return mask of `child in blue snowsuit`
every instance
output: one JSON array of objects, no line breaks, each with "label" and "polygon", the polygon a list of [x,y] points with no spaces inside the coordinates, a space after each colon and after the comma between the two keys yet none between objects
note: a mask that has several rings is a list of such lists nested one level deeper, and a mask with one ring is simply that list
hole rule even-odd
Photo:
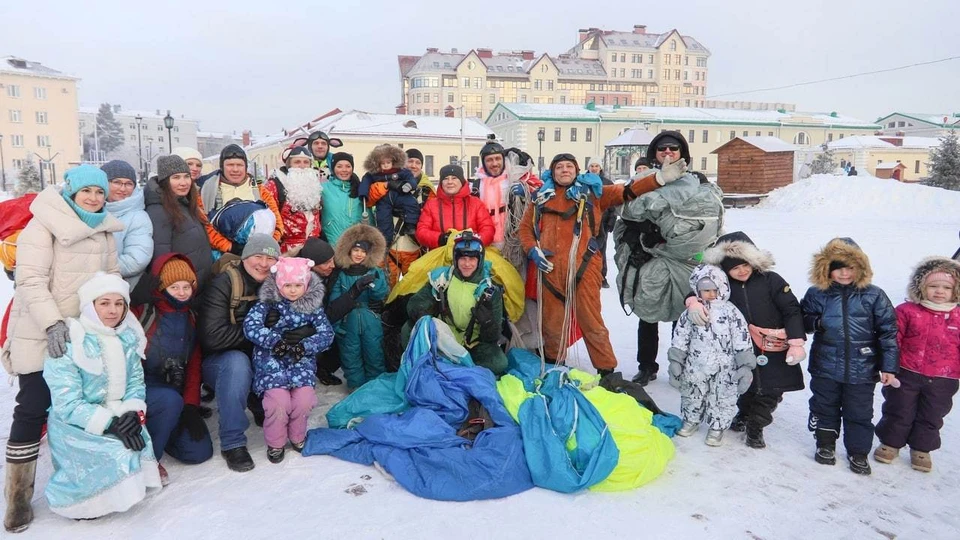
[{"label": "child in blue snowsuit", "polygon": [[[402,149],[389,145],[382,145],[375,148],[365,160],[364,166],[367,171],[361,180],[357,190],[357,196],[365,200],[368,206],[376,206],[376,219],[377,227],[384,237],[387,244],[392,244],[395,234],[411,235],[415,233],[421,210],[416,197],[417,180],[409,169],[404,168],[406,161],[406,155]],[[393,217],[402,219],[403,224],[399,231],[395,231]],[[386,190],[370,190],[377,183],[386,183]]]},{"label": "child in blue snowsuit", "polygon": [[[284,447],[289,439],[295,452],[301,451],[305,441],[308,415],[318,401],[315,393],[316,371],[316,355],[330,347],[334,336],[333,330],[323,310],[324,287],[321,278],[311,270],[315,262],[304,258],[285,257],[279,259],[259,291],[260,300],[246,316],[243,327],[246,338],[254,344],[254,392],[262,394],[265,414],[263,427],[269,462],[278,463],[284,459]],[[264,325],[269,311],[278,311],[278,321],[269,327]],[[305,326],[313,328],[313,333],[305,338],[300,331]]]},{"label": "child in blue snowsuit", "polygon": [[347,229],[337,242],[334,258],[338,274],[331,288],[330,295],[331,302],[348,293],[356,300],[355,308],[339,321],[336,326],[337,340],[343,372],[349,387],[355,389],[386,371],[383,347],[383,331],[380,314],[389,289],[384,272],[380,267],[386,253],[386,242],[377,229],[366,224],[357,224]]}]

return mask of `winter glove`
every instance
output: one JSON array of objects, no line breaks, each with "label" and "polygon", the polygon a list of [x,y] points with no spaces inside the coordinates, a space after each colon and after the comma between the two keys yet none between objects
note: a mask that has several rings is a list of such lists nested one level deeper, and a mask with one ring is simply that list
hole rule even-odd
[{"label": "winter glove", "polygon": [[534,262],[540,271],[547,273],[551,273],[555,265],[546,258],[554,255],[554,253],[548,250],[543,250],[538,247],[533,247],[528,253],[528,259]]},{"label": "winter glove", "polygon": [[479,299],[473,310],[473,315],[479,325],[484,325],[490,324],[494,317],[492,296],[493,298],[493,291],[488,288]]},{"label": "winter glove", "polygon": [[141,427],[139,419],[139,415],[135,412],[131,411],[123,414],[119,417],[114,417],[110,424],[106,428],[105,433],[112,435],[119,439],[126,448],[133,451],[142,451],[146,445],[141,433]]},{"label": "winter glove", "polygon": [[355,299],[359,297],[367,288],[373,288],[373,284],[376,279],[374,273],[369,273],[360,277],[353,285],[350,290],[351,296]]},{"label": "winter glove", "polygon": [[686,299],[685,304],[687,308],[687,315],[689,320],[696,325],[701,326],[706,326],[709,322],[709,312],[708,307],[704,304],[695,296],[691,296]]},{"label": "winter glove", "polygon": [[208,432],[206,425],[204,421],[199,407],[194,405],[186,404],[183,408],[179,420],[181,427],[187,431],[191,440],[198,441],[202,439]]},{"label": "winter glove", "polygon": [[511,192],[514,196],[522,198],[526,196],[526,188],[523,184],[518,182],[514,184],[511,188]]},{"label": "winter glove", "polygon": [[797,338],[799,339],[791,339],[787,342],[789,346],[786,357],[786,363],[791,366],[796,365],[803,361],[806,357],[804,346],[805,340]]},{"label": "winter glove", "polygon": [[[145,271],[141,276],[136,285],[130,293],[130,306],[138,306],[152,302],[154,292],[159,290],[161,282],[159,276]],[[195,294],[192,298],[196,298]]]},{"label": "winter glove", "polygon": [[748,391],[753,381],[752,369],[746,366],[739,367],[736,372],[738,388],[738,394],[742,395]]},{"label": "winter glove", "polygon": [[687,165],[684,159],[681,158],[671,163],[663,164],[661,169],[656,174],[656,182],[662,186],[672,182],[680,178],[687,171]]},{"label": "winter glove", "polygon": [[683,375],[683,365],[686,359],[687,353],[675,347],[671,347],[668,352],[669,365],[668,369],[670,385],[679,390],[681,383],[680,377]]},{"label": "winter glove", "polygon": [[369,310],[375,313],[382,313],[384,308],[384,304],[382,300],[376,301],[368,301],[367,306]]},{"label": "winter glove", "polygon": [[264,323],[264,327],[271,328],[279,322],[280,316],[279,310],[275,309],[271,309],[266,312]]},{"label": "winter glove", "polygon": [[450,234],[450,232],[447,232],[440,234],[438,238],[438,246],[444,246],[447,244]]},{"label": "winter glove", "polygon": [[238,256],[242,256],[242,253],[244,249],[245,245],[234,241],[231,245],[230,252],[231,253]]},{"label": "winter glove", "polygon": [[65,355],[66,351],[66,343],[70,341],[68,327],[64,321],[58,321],[46,329],[47,341],[47,349],[48,353],[51,358],[59,358]]},{"label": "winter glove", "polygon": [[304,339],[311,337],[317,333],[315,327],[311,325],[305,325],[283,333],[282,338],[285,343],[289,346],[292,346],[300,343]]},{"label": "winter glove", "polygon": [[207,419],[212,417],[212,409],[208,407],[202,405],[198,407],[198,409],[199,413],[202,418]]},{"label": "winter glove", "polygon": [[757,358],[754,354],[752,349],[753,348],[737,352],[734,357],[734,361],[737,368],[744,367],[751,371],[757,367]]},{"label": "winter glove", "polygon": [[181,392],[183,388],[185,379],[185,368],[182,362],[176,358],[167,358],[163,360],[162,369],[163,382]]},{"label": "winter glove", "polygon": [[289,352],[295,362],[299,362],[307,357],[305,347],[301,343],[297,343],[289,348]]},{"label": "winter glove", "polygon": [[409,194],[413,192],[416,188],[409,183],[398,179],[394,180],[390,180],[388,183],[388,188],[393,191],[403,194]]},{"label": "winter glove", "polygon": [[287,345],[288,344],[282,339],[276,343],[272,350],[272,355],[276,358],[281,358],[287,356],[290,352],[291,346]]}]

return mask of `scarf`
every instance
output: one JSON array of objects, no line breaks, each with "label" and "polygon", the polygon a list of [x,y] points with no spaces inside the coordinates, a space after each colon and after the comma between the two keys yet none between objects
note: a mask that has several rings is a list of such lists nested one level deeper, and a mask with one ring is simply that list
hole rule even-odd
[{"label": "scarf", "polygon": [[503,200],[503,182],[508,179],[505,172],[496,177],[490,176],[481,177],[480,186],[480,195],[481,199],[493,218],[495,229],[494,242],[502,242],[504,239],[504,233],[507,215],[505,202]]},{"label": "scarf", "polygon": [[942,303],[935,303],[931,301],[927,300],[921,300],[920,305],[932,311],[939,312],[950,312],[958,306],[958,303],[954,302]]},{"label": "scarf", "polygon": [[82,222],[92,229],[94,229],[102,223],[108,213],[103,208],[98,212],[95,213],[85,210],[76,204],[70,197],[63,196],[67,203],[74,211]]}]

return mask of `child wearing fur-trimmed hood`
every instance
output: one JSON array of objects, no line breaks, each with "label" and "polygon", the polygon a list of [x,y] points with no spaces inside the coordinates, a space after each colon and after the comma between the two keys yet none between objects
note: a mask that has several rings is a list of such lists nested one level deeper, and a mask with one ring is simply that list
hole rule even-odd
[{"label": "child wearing fur-trimmed hood", "polygon": [[960,262],[942,257],[932,257],[923,260],[914,270],[908,285],[908,300],[896,307],[898,326],[897,339],[901,354],[899,385],[887,386],[881,390],[885,399],[882,409],[882,419],[877,423],[876,433],[881,444],[874,453],[875,460],[881,463],[892,463],[902,447],[909,445],[912,469],[929,473],[932,469],[931,452],[941,447],[940,430],[960,384]]}]

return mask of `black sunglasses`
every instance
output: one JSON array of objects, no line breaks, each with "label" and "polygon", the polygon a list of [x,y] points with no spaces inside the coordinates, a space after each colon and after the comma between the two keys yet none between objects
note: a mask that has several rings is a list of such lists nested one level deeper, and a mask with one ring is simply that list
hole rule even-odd
[{"label": "black sunglasses", "polygon": [[664,145],[660,145],[657,147],[657,151],[661,152],[666,151],[668,150],[673,152],[677,152],[681,149],[679,145],[672,145],[666,144]]}]

